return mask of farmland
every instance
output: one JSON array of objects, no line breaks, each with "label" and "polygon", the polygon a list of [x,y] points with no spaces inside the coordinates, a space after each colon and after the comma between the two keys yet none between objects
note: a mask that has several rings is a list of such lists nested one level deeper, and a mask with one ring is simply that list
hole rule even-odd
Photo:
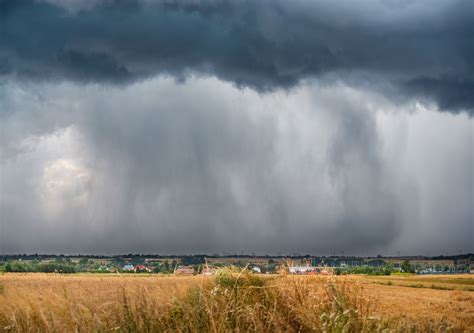
[{"label": "farmland", "polygon": [[17,332],[77,331],[81,332],[104,331],[132,332],[137,331],[153,332],[158,331],[283,331],[290,332],[303,331],[374,331],[386,329],[394,331],[474,331],[474,279],[472,275],[420,276],[363,276],[359,275],[337,276],[301,276],[275,275],[269,276],[223,270],[213,277],[195,276],[178,277],[167,275],[131,274],[71,274],[9,273],[0,275],[0,331]]}]

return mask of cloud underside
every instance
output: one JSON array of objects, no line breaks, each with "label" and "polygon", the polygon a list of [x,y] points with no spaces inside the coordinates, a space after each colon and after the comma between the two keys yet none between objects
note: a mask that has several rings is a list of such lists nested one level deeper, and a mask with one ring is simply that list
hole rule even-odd
[{"label": "cloud underside", "polygon": [[474,4],[470,1],[370,1],[363,4],[347,2],[317,1],[248,1],[242,2],[220,1],[89,1],[85,3],[69,1],[21,1],[1,1],[0,48],[0,75],[8,77],[12,75],[40,80],[65,80],[125,84],[160,74],[169,75],[181,80],[193,73],[214,76],[242,87],[247,86],[262,92],[291,88],[308,78],[340,79],[351,85],[372,87],[397,100],[412,98],[436,102],[441,110],[455,112],[466,111],[472,114],[474,105],[474,44],[471,39],[474,32]]}]

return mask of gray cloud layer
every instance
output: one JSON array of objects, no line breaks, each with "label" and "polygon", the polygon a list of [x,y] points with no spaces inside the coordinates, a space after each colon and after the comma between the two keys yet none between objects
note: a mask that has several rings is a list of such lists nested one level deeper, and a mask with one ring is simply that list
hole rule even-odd
[{"label": "gray cloud layer", "polygon": [[3,118],[3,143],[15,148],[2,165],[2,193],[0,209],[3,223],[0,238],[4,252],[15,252],[190,252],[239,251],[267,253],[307,252],[325,254],[342,251],[359,254],[390,253],[440,253],[472,250],[472,136],[472,119],[420,110],[417,117],[395,110],[394,105],[379,95],[339,85],[329,87],[305,86],[290,94],[274,93],[261,96],[249,90],[238,90],[215,79],[190,79],[184,86],[169,79],[155,79],[123,88],[105,88],[97,85],[43,84],[38,85],[10,83],[5,86],[2,107],[13,112]]},{"label": "gray cloud layer", "polygon": [[195,252],[234,251],[331,253],[338,250],[356,254],[397,253],[436,253],[473,251],[474,125],[474,17],[472,1],[385,0],[355,1],[313,1],[129,0],[41,0],[0,0],[0,252]]},{"label": "gray cloud layer", "polygon": [[162,73],[184,78],[191,72],[213,75],[241,86],[247,86],[263,91],[293,87],[303,79],[331,74],[355,85],[367,84],[384,90],[389,95],[422,98],[435,101],[441,109],[457,112],[465,110],[472,114],[474,106],[474,45],[474,3],[470,1],[413,1],[391,0],[368,1],[361,3],[350,1],[223,1],[219,0],[189,1],[62,1],[2,0],[0,4],[0,74],[40,79],[64,79],[97,82],[124,83]]}]

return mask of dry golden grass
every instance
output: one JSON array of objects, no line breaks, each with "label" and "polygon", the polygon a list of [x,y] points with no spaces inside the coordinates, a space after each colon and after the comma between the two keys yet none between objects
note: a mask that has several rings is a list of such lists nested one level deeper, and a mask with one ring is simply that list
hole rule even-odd
[{"label": "dry golden grass", "polygon": [[414,288],[427,288],[445,290],[457,290],[474,291],[474,275],[466,274],[460,274],[458,275],[422,275],[402,276],[398,275],[384,276],[369,276],[364,279],[368,282],[371,282],[383,284],[387,284],[411,287]]},{"label": "dry golden grass", "polygon": [[[439,331],[474,332],[474,295],[471,291],[405,287],[394,284],[386,285],[379,282],[387,283],[400,277],[377,279],[359,276],[340,277],[306,276],[286,276],[270,277],[226,271],[221,271],[217,277],[181,277],[150,275],[103,275],[5,274],[0,277],[0,331],[21,332],[103,332],[107,331],[130,332],[224,332],[228,331],[279,332],[355,332],[388,331],[414,332]],[[462,285],[469,276],[452,277],[446,277]],[[417,284],[420,276],[406,277],[404,282],[412,280]],[[428,285],[433,284],[429,277],[422,277]]]}]

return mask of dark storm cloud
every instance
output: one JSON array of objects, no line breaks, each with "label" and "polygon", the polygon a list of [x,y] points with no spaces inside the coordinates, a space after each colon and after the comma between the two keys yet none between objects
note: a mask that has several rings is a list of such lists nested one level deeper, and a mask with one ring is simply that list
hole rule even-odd
[{"label": "dark storm cloud", "polygon": [[[205,252],[224,251],[292,252],[373,254],[402,251],[412,254],[427,250],[436,253],[472,250],[473,190],[472,164],[473,86],[473,1],[386,0],[352,1],[228,1],[214,0],[152,1],[76,0],[0,1],[0,252]],[[437,112],[431,103],[456,115]]]},{"label": "dark storm cloud", "polygon": [[459,108],[468,110],[471,109],[471,115],[474,104],[474,80],[466,80],[460,79],[456,80],[450,79],[436,79],[424,77],[412,80],[411,80],[406,84],[405,89],[412,93],[428,98],[434,99],[442,110],[454,111]]},{"label": "dark storm cloud", "polygon": [[261,91],[293,87],[305,78],[318,77],[330,73],[358,85],[360,75],[368,75],[374,86],[393,85],[396,89],[389,89],[387,93],[433,100],[442,108],[455,112],[465,110],[473,114],[474,46],[474,3],[470,1],[412,1],[384,0],[359,3],[348,1],[189,1],[90,1],[81,6],[81,2],[67,1],[14,1],[2,0],[1,7],[0,73],[38,79],[61,79],[104,82],[125,83],[159,74],[168,74],[183,80],[190,72],[213,75],[241,86],[248,86]]}]

